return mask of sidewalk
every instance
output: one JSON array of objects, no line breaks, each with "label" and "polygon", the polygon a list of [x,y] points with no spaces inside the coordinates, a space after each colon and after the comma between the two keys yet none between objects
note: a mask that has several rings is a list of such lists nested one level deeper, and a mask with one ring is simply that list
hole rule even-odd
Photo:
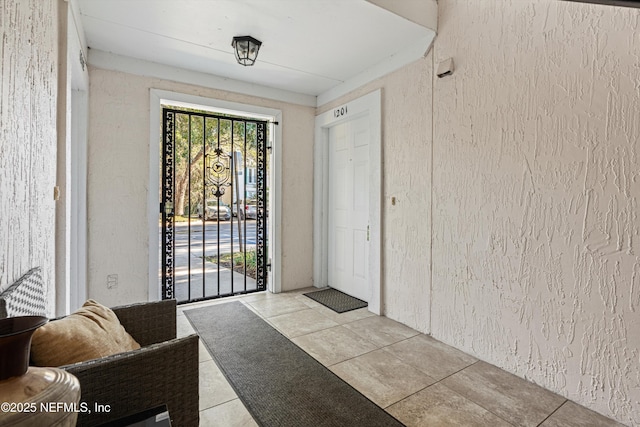
[{"label": "sidewalk", "polygon": [[[200,257],[194,255],[180,254],[176,253],[175,262],[175,297],[178,302],[194,299],[225,295],[246,291],[257,290],[256,280],[250,277],[246,277],[246,289],[245,286],[245,276],[228,268],[220,267],[216,264],[211,262],[205,261]],[[191,295],[189,295],[189,276],[191,279]],[[189,274],[189,258],[190,262],[191,274]],[[204,279],[204,294],[203,291],[203,277]],[[233,281],[233,291],[232,288],[232,279]]]}]

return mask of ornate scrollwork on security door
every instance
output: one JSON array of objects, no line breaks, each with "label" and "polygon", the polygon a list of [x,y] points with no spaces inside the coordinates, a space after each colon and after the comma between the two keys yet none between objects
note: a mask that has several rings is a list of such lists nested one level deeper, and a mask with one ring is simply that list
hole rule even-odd
[{"label": "ornate scrollwork on security door", "polygon": [[257,193],[257,206],[256,225],[257,241],[256,250],[257,286],[258,290],[266,290],[267,286],[267,252],[266,248],[267,236],[267,198],[266,183],[267,159],[266,122],[257,122],[256,136],[257,142],[257,183],[256,187]]},{"label": "ornate scrollwork on security door", "polygon": [[162,254],[162,299],[170,299],[174,298],[174,213],[173,209],[174,203],[174,179],[175,149],[174,145],[175,139],[175,112],[165,110],[164,114],[162,162],[163,171],[161,209],[162,219],[162,239],[163,243]]},{"label": "ornate scrollwork on security door", "polygon": [[208,185],[212,186],[211,193],[218,198],[222,197],[225,193],[225,188],[231,186],[231,155],[224,152],[221,148],[217,148],[205,156],[206,172],[206,176]]}]

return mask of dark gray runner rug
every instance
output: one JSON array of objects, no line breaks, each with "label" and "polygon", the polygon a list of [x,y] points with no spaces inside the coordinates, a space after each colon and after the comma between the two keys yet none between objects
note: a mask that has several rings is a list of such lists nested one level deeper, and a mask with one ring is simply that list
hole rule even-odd
[{"label": "dark gray runner rug", "polygon": [[341,313],[361,308],[367,307],[368,303],[332,288],[306,293],[304,295],[325,306],[333,310],[338,313]]},{"label": "dark gray runner rug", "polygon": [[259,426],[302,426],[368,427],[379,426],[390,427],[403,425],[294,344],[241,303],[237,301],[184,311],[187,317],[224,374]]}]

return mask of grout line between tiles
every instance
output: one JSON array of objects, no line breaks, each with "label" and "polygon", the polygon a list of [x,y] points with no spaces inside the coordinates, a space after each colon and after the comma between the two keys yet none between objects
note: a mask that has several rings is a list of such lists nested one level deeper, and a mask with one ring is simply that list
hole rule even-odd
[{"label": "grout line between tiles", "polygon": [[[504,421],[508,424],[513,426],[514,424],[508,421],[488,408],[484,407],[483,405],[469,397],[462,394],[446,386],[446,383],[441,385],[445,387],[450,390],[450,391],[459,395],[463,398],[469,401],[500,419]],[[443,378],[436,383],[432,384],[433,385],[439,383],[452,376],[467,369],[476,364],[482,361],[479,360],[475,360],[477,361]]]},{"label": "grout line between tiles", "polygon": [[223,402],[218,403],[214,405],[208,406],[205,408],[199,409],[199,412],[202,412],[225,404],[235,400],[239,400],[239,397],[235,396],[237,397],[230,399]]},{"label": "grout line between tiles", "polygon": [[[383,409],[388,412],[387,409],[394,405],[403,401],[435,385],[441,383],[445,379],[463,370],[476,363],[477,361],[470,365],[455,372],[413,393],[387,406]],[[514,424],[506,420],[497,414],[470,398],[457,392],[448,387],[444,384],[441,385],[466,400],[481,408],[487,412],[493,415],[506,423],[511,426],[514,426]]]},{"label": "grout line between tiles", "polygon": [[548,419],[554,414],[563,406],[570,400],[566,399],[561,404],[546,417],[539,423],[538,422],[537,426],[540,426]]},{"label": "grout line between tiles", "polygon": [[[452,373],[417,391],[385,407],[385,409],[408,398],[425,390],[431,387],[456,374],[478,362],[476,361]],[[418,368],[408,363],[403,361],[404,362],[426,375],[429,376],[429,375]],[[448,387],[446,387],[455,393],[460,394],[451,389]],[[471,399],[467,399],[466,396],[460,395],[464,398],[471,401]],[[475,404],[479,406],[477,403],[472,401]],[[488,410],[484,406],[483,409]],[[447,386],[443,384],[443,386]]]}]

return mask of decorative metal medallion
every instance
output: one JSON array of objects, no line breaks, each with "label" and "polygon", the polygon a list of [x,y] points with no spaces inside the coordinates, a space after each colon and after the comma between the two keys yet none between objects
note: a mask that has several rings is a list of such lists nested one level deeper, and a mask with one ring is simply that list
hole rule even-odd
[{"label": "decorative metal medallion", "polygon": [[231,155],[223,152],[222,148],[217,148],[213,150],[213,153],[205,155],[206,173],[207,183],[213,187],[211,190],[213,195],[218,198],[222,197],[225,193],[225,187],[231,186]]}]

